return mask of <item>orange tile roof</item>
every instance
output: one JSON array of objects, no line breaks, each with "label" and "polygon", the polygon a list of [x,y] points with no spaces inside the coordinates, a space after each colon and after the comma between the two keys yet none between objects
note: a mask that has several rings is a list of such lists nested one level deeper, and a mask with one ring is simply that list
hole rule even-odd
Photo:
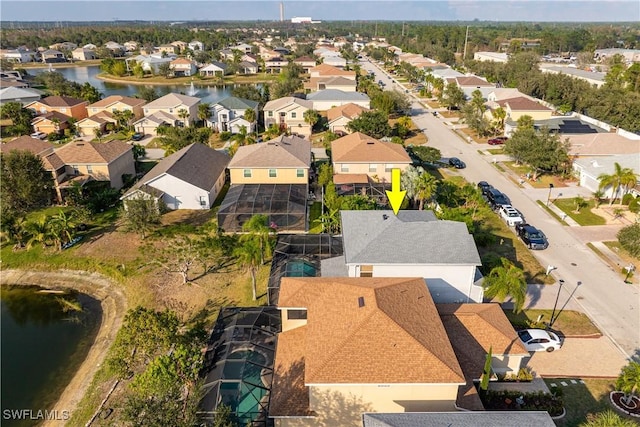
[{"label": "orange tile roof", "polygon": [[113,95],[105,98],[101,100],[89,105],[88,108],[97,107],[107,107],[113,104],[120,102],[133,107],[134,106],[143,105],[147,102],[143,99],[130,97],[118,95]]},{"label": "orange tile roof", "polygon": [[327,118],[329,122],[337,119],[341,117],[345,117],[351,119],[357,118],[362,112],[369,110],[359,105],[353,103],[350,103],[339,106],[333,107],[327,111]]},{"label": "orange tile roof", "polygon": [[343,70],[337,67],[327,64],[320,64],[310,69],[310,72],[318,72],[322,76],[355,76],[355,71],[349,71]]},{"label": "orange tile roof", "polygon": [[333,174],[333,182],[335,185],[352,184],[365,184],[369,182],[369,177],[365,174],[348,174]]},{"label": "orange tile roof", "polygon": [[83,164],[87,163],[108,164],[127,152],[132,150],[132,146],[123,141],[115,140],[103,143],[85,142],[73,142],[66,145],[57,150],[56,153],[62,160],[66,164]]},{"label": "orange tile roof", "polygon": [[[307,307],[307,338],[304,355],[306,385],[323,384],[464,383],[464,377],[425,282],[420,278],[283,278],[280,286],[279,307]],[[288,354],[280,355],[283,339],[286,349],[288,337],[286,333],[280,335],[276,366],[280,362],[285,370],[284,360],[292,360]]]},{"label": "orange tile roof", "polygon": [[274,139],[261,143],[243,146],[239,147],[236,153],[227,166],[229,169],[238,168],[309,168],[311,161],[311,142],[306,139],[294,136],[288,136],[282,135]]},{"label": "orange tile roof", "polygon": [[356,132],[331,142],[332,155],[334,163],[346,163],[344,162],[357,163],[381,162],[390,163],[411,163],[411,159],[401,145],[389,142],[380,141],[360,132]]},{"label": "orange tile roof", "polygon": [[507,99],[496,101],[500,106],[504,108],[508,106],[512,111],[551,111],[551,109],[537,102],[532,100],[525,97],[516,97]]},{"label": "orange tile roof", "polygon": [[483,371],[485,358],[491,347],[493,355],[507,354],[527,356],[529,355],[519,339],[513,327],[498,304],[437,304],[436,306],[462,369],[467,379],[479,379]]}]

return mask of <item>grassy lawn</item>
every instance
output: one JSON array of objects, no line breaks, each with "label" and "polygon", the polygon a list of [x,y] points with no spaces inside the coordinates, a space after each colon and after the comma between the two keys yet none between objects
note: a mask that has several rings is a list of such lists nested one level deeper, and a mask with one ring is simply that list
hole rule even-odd
[{"label": "grassy lawn", "polygon": [[[564,310],[558,316],[557,320],[554,322],[553,329],[561,332],[566,336],[573,336],[596,335],[602,334],[599,330],[585,314],[576,311]],[[544,323],[548,323],[551,318],[552,310],[530,309],[525,309],[517,314],[508,309],[505,314],[509,320],[516,329],[524,329],[534,327],[544,327]],[[542,316],[539,325],[537,321],[538,316]],[[557,308],[556,315],[559,312]]]},{"label": "grassy lawn", "polygon": [[499,155],[504,153],[504,150],[501,148],[491,148],[486,150],[484,150],[494,155]]},{"label": "grassy lawn", "polygon": [[591,212],[591,210],[595,205],[595,201],[591,200],[586,201],[587,206],[582,208],[577,214],[575,211],[575,204],[573,199],[557,199],[553,201],[554,205],[561,209],[566,214],[582,226],[601,225],[606,225],[606,219]]},{"label": "grassy lawn", "polygon": [[138,161],[137,163],[136,161],[136,170],[137,172],[145,174],[158,164],[158,161],[146,161],[142,162]]},{"label": "grassy lawn", "polygon": [[[553,184],[555,189],[567,186],[564,180],[558,176],[543,174],[539,174],[536,181],[529,179],[527,181],[533,188],[549,188],[549,184]],[[532,178],[533,172],[529,166],[522,164],[519,165],[514,162],[504,162],[503,164],[519,176],[525,179],[528,173]],[[552,190],[552,196],[555,196],[559,193],[555,190]],[[502,152],[496,154],[501,154]]]},{"label": "grassy lawn", "polygon": [[[154,138],[144,147],[147,148],[164,148],[160,145],[159,141],[159,138]],[[214,148],[216,148],[215,146]]]},{"label": "grassy lawn", "polygon": [[563,225],[568,225],[565,221],[552,210],[545,204],[545,202],[538,200],[537,203],[540,206],[559,222]]},{"label": "grassy lawn", "polygon": [[[560,427],[576,427],[586,421],[587,414],[601,412],[607,409],[612,409],[609,399],[609,392],[613,390],[615,381],[611,379],[583,379],[584,383],[572,384],[569,379],[559,378],[545,378],[544,381],[550,389],[554,389],[549,385],[554,382],[558,388],[560,388],[567,413],[565,417],[554,422]],[[568,384],[567,386],[561,386],[561,380]]]},{"label": "grassy lawn", "polygon": [[310,234],[318,234],[322,232],[322,225],[319,220],[322,213],[322,202],[315,202],[310,206],[309,231]]}]

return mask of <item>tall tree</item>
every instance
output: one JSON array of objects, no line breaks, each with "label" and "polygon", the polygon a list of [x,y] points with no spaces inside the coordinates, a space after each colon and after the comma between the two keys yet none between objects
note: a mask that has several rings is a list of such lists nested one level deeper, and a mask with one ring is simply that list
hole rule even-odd
[{"label": "tall tree", "polygon": [[262,260],[262,251],[258,242],[254,239],[248,239],[243,242],[242,245],[238,246],[234,252],[237,258],[237,261],[240,266],[245,268],[251,273],[253,301],[257,300],[257,272]]},{"label": "tall tree", "polygon": [[304,120],[310,127],[312,131],[315,124],[319,121],[320,117],[319,113],[315,110],[313,109],[309,109],[304,112],[303,116]]},{"label": "tall tree", "polygon": [[514,265],[506,258],[501,258],[501,265],[493,268],[489,274],[485,277],[483,285],[485,289],[485,295],[490,298],[496,297],[502,303],[509,295],[513,300],[514,306],[513,311],[518,314],[523,308],[526,296],[527,285],[524,276],[524,272],[519,268]]},{"label": "tall tree", "polygon": [[445,106],[448,110],[460,108],[464,103],[465,96],[463,91],[458,86],[456,83],[449,83],[445,88],[443,93],[441,94],[440,99],[441,104]]},{"label": "tall tree", "polygon": [[266,259],[271,257],[273,253],[273,247],[275,230],[270,226],[267,215],[257,214],[252,216],[249,220],[242,225],[242,231],[246,233],[240,237],[240,242],[244,242],[250,240],[255,240],[260,248],[261,264],[264,264]]},{"label": "tall tree", "polygon": [[157,202],[153,199],[139,195],[125,201],[121,212],[121,216],[126,231],[137,232],[144,240],[149,232],[155,228],[160,222],[160,211]]},{"label": "tall tree", "polygon": [[51,173],[45,170],[42,160],[37,156],[27,151],[16,151],[0,154],[0,180],[1,184],[0,193],[0,201],[4,212],[23,214],[37,208],[48,205],[52,201],[53,191],[53,179]]},{"label": "tall tree", "polygon": [[373,110],[371,111],[366,111],[362,113],[356,118],[352,120],[347,124],[347,128],[352,132],[360,132],[377,139],[382,138],[391,134],[391,128],[388,122],[388,116],[382,112]]},{"label": "tall tree", "polygon": [[613,173],[609,174],[604,173],[599,175],[597,179],[600,181],[599,189],[603,190],[609,187],[613,190],[609,205],[612,205],[620,193],[621,188],[623,190],[620,198],[629,191],[629,189],[636,185],[638,179],[632,168],[623,168],[619,163],[615,162],[614,165],[614,169]]}]

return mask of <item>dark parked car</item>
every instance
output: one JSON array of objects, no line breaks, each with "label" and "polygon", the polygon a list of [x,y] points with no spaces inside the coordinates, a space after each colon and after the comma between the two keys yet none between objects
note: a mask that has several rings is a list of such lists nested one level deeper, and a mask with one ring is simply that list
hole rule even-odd
[{"label": "dark parked car", "polygon": [[538,250],[542,250],[548,248],[548,242],[544,233],[533,226],[526,223],[516,224],[515,228],[516,232],[523,242],[531,249]]},{"label": "dark parked car", "polygon": [[488,140],[488,144],[491,145],[501,145],[505,143],[508,139],[509,138],[504,136],[500,136]]},{"label": "dark parked car", "polygon": [[135,133],[134,133],[131,139],[134,141],[138,141],[142,140],[145,136],[145,135],[146,134],[137,132]]},{"label": "dark parked car", "polygon": [[486,196],[488,201],[493,210],[497,210],[501,206],[510,204],[510,202],[506,195],[505,195],[495,188],[487,189]]},{"label": "dark parked car", "polygon": [[481,181],[479,182],[478,182],[477,186],[480,190],[483,196],[485,196],[488,191],[488,190],[493,188],[494,187],[487,182],[485,181]]},{"label": "dark parked car", "polygon": [[466,166],[466,164],[458,158],[457,157],[453,157],[449,159],[449,164],[457,169],[464,169]]}]

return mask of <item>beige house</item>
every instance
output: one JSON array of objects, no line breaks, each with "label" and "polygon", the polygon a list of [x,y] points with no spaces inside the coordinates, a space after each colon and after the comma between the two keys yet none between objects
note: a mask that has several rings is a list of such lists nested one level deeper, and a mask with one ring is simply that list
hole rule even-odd
[{"label": "beige house", "polygon": [[195,62],[185,58],[178,58],[169,63],[172,71],[173,71],[173,75],[177,77],[192,76],[197,74],[198,70],[196,66]]},{"label": "beige house", "polygon": [[279,335],[275,361],[269,414],[277,426],[361,426],[363,412],[411,412],[454,411],[459,387],[467,384],[464,375],[432,299],[421,278],[287,278],[281,280],[278,308],[282,316],[282,331]]},{"label": "beige house", "polygon": [[96,55],[94,51],[94,50],[89,49],[85,48],[77,48],[72,51],[72,58],[75,60],[81,61],[90,60],[96,59]]},{"label": "beige house", "polygon": [[311,163],[311,144],[309,140],[293,136],[286,136],[282,135],[275,139],[262,143],[239,147],[236,153],[228,164],[230,175],[231,185],[242,184],[308,184],[309,170]]},{"label": "beige house", "polygon": [[62,134],[64,130],[69,127],[69,121],[70,117],[57,111],[53,111],[35,117],[31,123],[36,132],[42,132],[46,134],[56,133],[57,134]]},{"label": "beige house", "polygon": [[346,71],[340,68],[326,64],[321,64],[309,70],[310,79],[304,83],[304,88],[311,91],[316,91],[326,89],[336,89],[348,92],[355,92],[357,87],[356,74],[354,71]]},{"label": "beige house", "polygon": [[368,109],[353,103],[343,105],[334,107],[328,110],[327,111],[327,117],[329,129],[331,131],[338,134],[345,134],[352,133],[347,129],[347,124],[352,120],[358,117],[365,111],[369,111]]},{"label": "beige house", "polygon": [[92,137],[96,135],[96,129],[99,129],[101,133],[107,132],[107,126],[110,122],[115,125],[117,122],[112,113],[105,111],[101,111],[77,122],[76,127],[77,132],[82,136],[87,137]]},{"label": "beige house", "polygon": [[200,98],[173,93],[170,93],[143,106],[143,112],[145,117],[158,113],[164,113],[169,115],[175,119],[178,126],[182,125],[189,126],[197,120],[198,106]]},{"label": "beige house", "polygon": [[313,105],[311,101],[293,97],[285,97],[267,102],[263,108],[264,114],[264,121],[266,129],[273,124],[277,125],[282,129],[294,134],[309,137],[312,132],[311,127],[304,119],[304,113],[308,110],[312,109]]},{"label": "beige house", "polygon": [[57,112],[74,118],[80,120],[88,116],[87,109],[88,101],[80,99],[63,96],[48,96],[48,97],[32,102],[24,106],[24,108],[32,110],[37,115],[44,114],[55,111]]},{"label": "beige house", "polygon": [[161,126],[176,126],[179,120],[174,116],[163,111],[160,111],[144,117],[133,123],[135,131],[144,134],[148,134],[153,136],[157,135],[158,128]]},{"label": "beige house", "polygon": [[381,141],[359,132],[350,134],[331,142],[333,169],[334,167],[334,183],[338,184],[351,183],[365,183],[371,180],[375,182],[391,182],[391,170],[397,167],[403,171],[411,165],[411,160],[404,148],[398,144]]},{"label": "beige house", "polygon": [[506,112],[506,120],[516,121],[521,117],[526,115],[531,117],[535,120],[543,120],[550,119],[552,116],[553,110],[527,97],[516,97],[501,100],[489,103],[489,109],[486,114],[492,116],[491,112],[499,107],[503,108]]},{"label": "beige house", "polygon": [[144,114],[143,107],[146,103],[146,101],[142,99],[118,95],[112,95],[87,106],[88,114],[91,116],[104,111],[111,113],[119,111],[130,111],[133,113],[134,119],[140,119]]}]

